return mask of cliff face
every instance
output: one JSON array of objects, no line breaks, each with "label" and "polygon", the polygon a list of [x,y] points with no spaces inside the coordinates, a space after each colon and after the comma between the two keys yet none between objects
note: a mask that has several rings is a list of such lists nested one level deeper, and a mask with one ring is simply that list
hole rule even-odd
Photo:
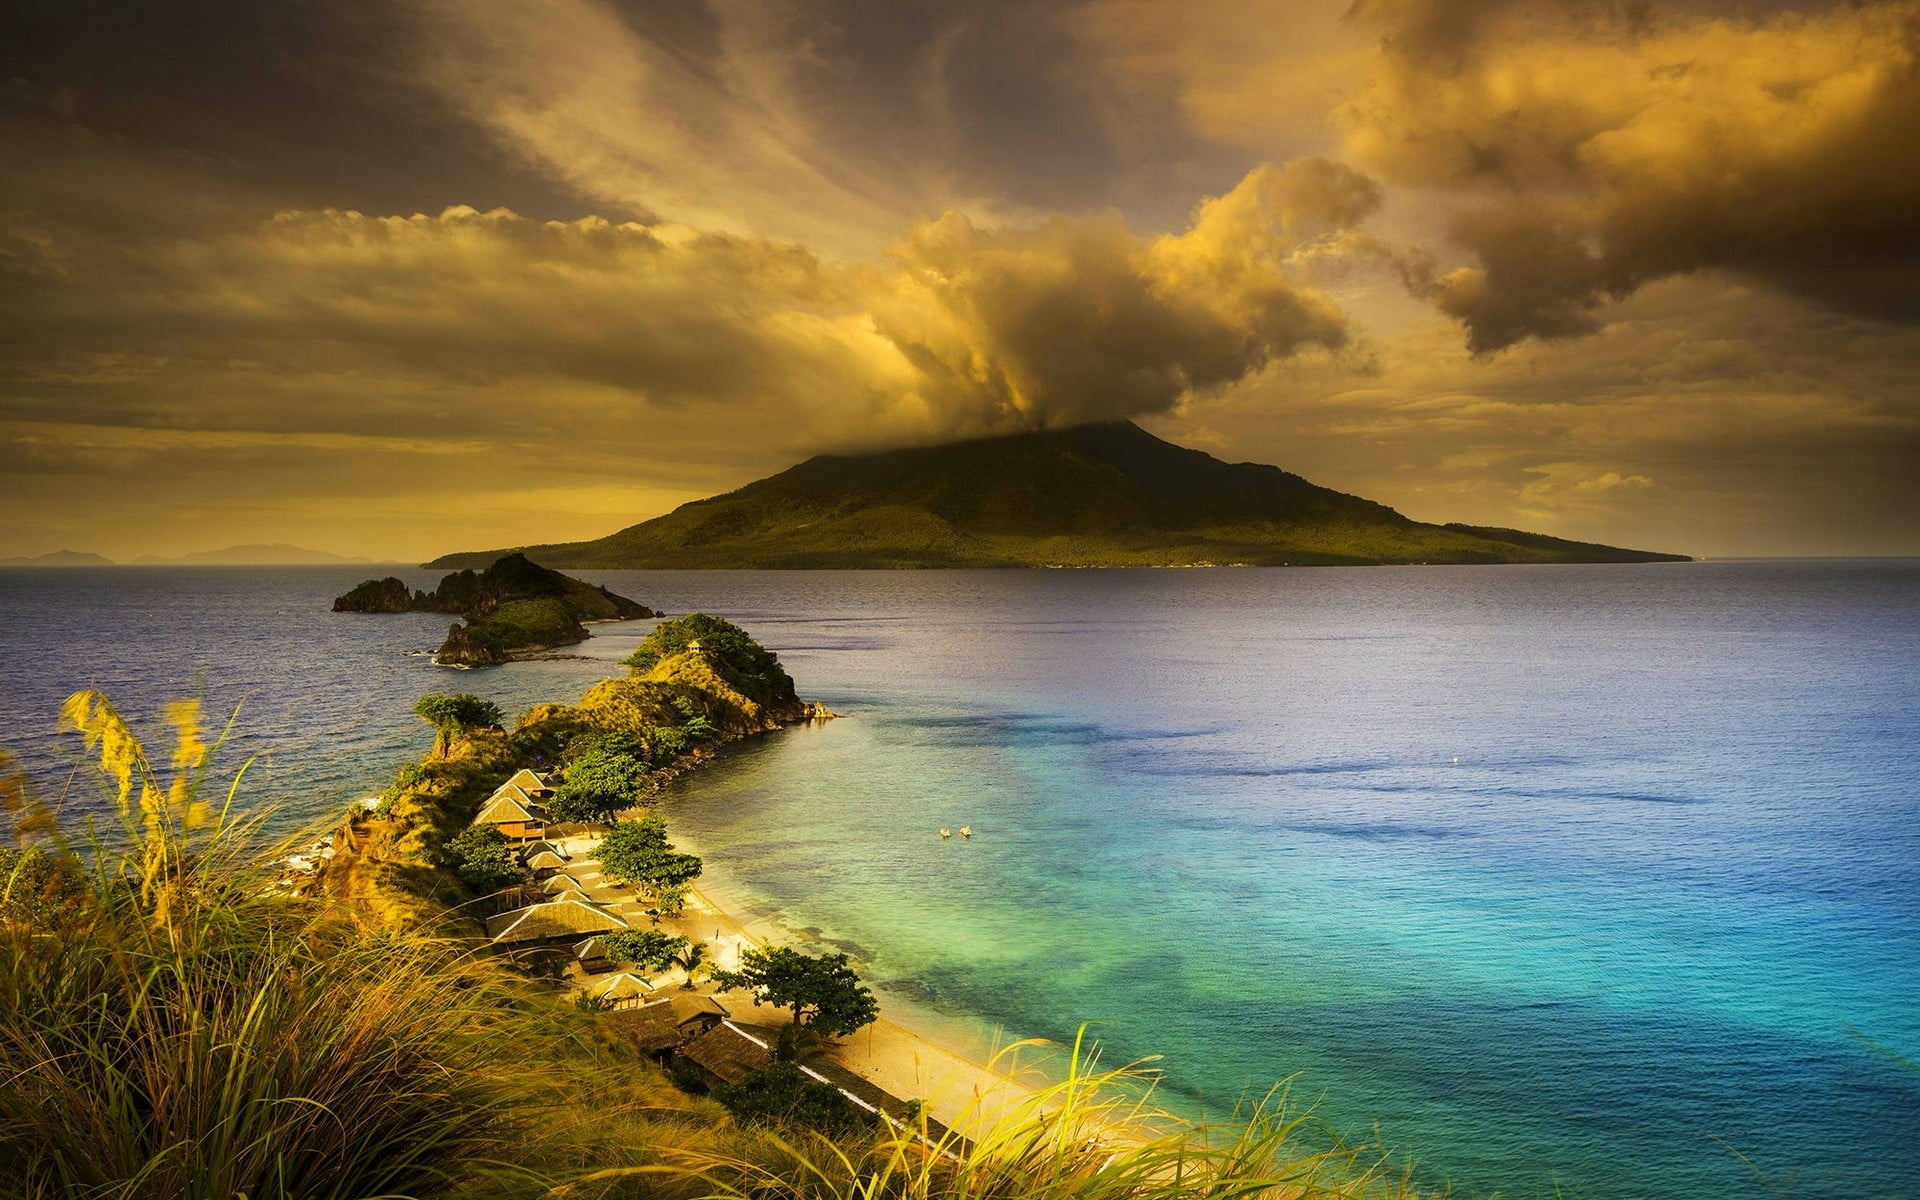
[{"label": "cliff face", "polygon": [[582,621],[647,618],[661,615],[648,607],[606,589],[535,564],[519,554],[505,555],[483,571],[465,570],[446,575],[432,592],[411,591],[396,577],[366,581],[333,602],[335,612],[382,613],[417,611],[461,613],[466,623],[453,625],[435,660],[447,666],[486,666],[586,640],[590,636]]}]

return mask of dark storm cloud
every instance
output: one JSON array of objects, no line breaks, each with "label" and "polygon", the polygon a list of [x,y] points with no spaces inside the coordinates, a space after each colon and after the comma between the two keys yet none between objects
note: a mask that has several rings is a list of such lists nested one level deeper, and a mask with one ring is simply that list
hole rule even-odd
[{"label": "dark storm cloud", "polygon": [[11,6],[8,36],[0,37],[0,79],[10,81],[0,111],[15,126],[71,125],[123,147],[195,165],[204,186],[246,191],[270,204],[354,207],[376,211],[439,211],[451,195],[482,206],[507,205],[538,215],[573,214],[578,205],[540,176],[517,170],[488,137],[457,114],[421,100],[403,65],[407,25],[390,5],[337,0],[262,3],[251,0],[180,0],[164,4],[130,4],[107,0],[30,0]]},{"label": "dark storm cloud", "polygon": [[1360,16],[1388,21],[1384,65],[1372,88],[1349,106],[1352,152],[1392,182],[1453,191],[1467,200],[1453,233],[1477,263],[1439,278],[1429,291],[1442,310],[1464,322],[1475,351],[1496,351],[1529,337],[1567,337],[1597,329],[1603,305],[1653,280],[1707,269],[1737,274],[1862,317],[1904,323],[1920,318],[1920,176],[1911,148],[1920,144],[1920,5],[1896,2],[1754,17],[1715,17],[1645,8],[1582,10],[1561,21],[1559,6],[1480,5],[1418,0],[1366,5]]}]

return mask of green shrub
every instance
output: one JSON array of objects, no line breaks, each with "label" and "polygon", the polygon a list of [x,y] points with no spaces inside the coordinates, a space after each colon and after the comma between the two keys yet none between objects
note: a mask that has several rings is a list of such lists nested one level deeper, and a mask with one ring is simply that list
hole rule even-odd
[{"label": "green shrub", "polygon": [[496,829],[486,826],[473,826],[460,831],[443,845],[446,858],[460,879],[478,892],[490,892],[525,880],[526,872],[512,859],[505,837]]},{"label": "green shrub", "polygon": [[838,1089],[810,1077],[796,1063],[778,1062],[751,1073],[738,1083],[723,1085],[713,1089],[712,1095],[744,1125],[773,1124],[810,1130],[834,1137],[846,1138],[875,1129],[876,1122],[870,1115],[850,1102]]}]

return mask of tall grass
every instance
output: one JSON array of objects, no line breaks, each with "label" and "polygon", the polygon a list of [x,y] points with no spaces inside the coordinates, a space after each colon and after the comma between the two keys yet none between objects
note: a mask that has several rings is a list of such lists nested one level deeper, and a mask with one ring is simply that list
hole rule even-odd
[{"label": "tall grass", "polygon": [[680,1196],[705,1200],[1283,1200],[1413,1200],[1420,1195],[1404,1169],[1393,1167],[1377,1147],[1345,1145],[1307,1113],[1293,1108],[1283,1088],[1226,1122],[1199,1126],[1154,1105],[1152,1076],[1132,1067],[1097,1071],[1085,1044],[1074,1044],[1068,1077],[1009,1104],[981,1100],[949,1130],[920,1117],[913,1123],[890,1122],[877,1139],[850,1145],[808,1135],[770,1139],[751,1157],[703,1149],[661,1147],[657,1166],[592,1172],[554,1193],[575,1200],[649,1194],[667,1184]]},{"label": "tall grass", "polygon": [[285,846],[271,843],[236,803],[244,768],[211,802],[213,752],[193,703],[168,708],[176,745],[164,772],[104,696],[77,693],[63,714],[98,759],[116,820],[69,829],[0,763],[0,802],[12,818],[14,847],[0,850],[0,1200],[431,1197],[644,1197],[648,1200],[1141,1200],[1405,1196],[1411,1191],[1362,1153],[1306,1134],[1311,1122],[1271,1105],[1221,1128],[1197,1128],[1154,1110],[1135,1073],[1081,1070],[1026,1102],[966,1123],[967,1139],[922,1122],[849,1142],[737,1128],[717,1105],[682,1094],[609,1024],[459,944],[365,920],[350,903],[295,895],[273,883]]},{"label": "tall grass", "polygon": [[18,784],[11,791],[18,854],[0,889],[0,1163],[0,1192],[11,1197],[359,1197],[440,1191],[481,1164],[510,1155],[512,1026],[524,1005],[505,980],[433,939],[366,932],[337,908],[273,888],[272,865],[286,850],[261,839],[257,821],[232,815],[232,787],[218,808],[201,799],[213,748],[201,738],[197,706],[177,706],[168,715],[178,730],[171,779],[162,778],[121,716],[100,695],[81,693],[64,714],[99,756],[119,821],[71,835]]}]

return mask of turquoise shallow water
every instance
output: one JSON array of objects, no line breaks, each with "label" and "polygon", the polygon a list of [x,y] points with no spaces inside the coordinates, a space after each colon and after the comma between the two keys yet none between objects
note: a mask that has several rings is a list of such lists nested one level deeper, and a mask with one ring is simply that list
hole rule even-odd
[{"label": "turquoise shallow water", "polygon": [[[1110,1059],[1156,1053],[1180,1102],[1214,1112],[1286,1075],[1336,1125],[1382,1136],[1465,1189],[1534,1198],[1566,1185],[1596,1197],[1920,1195],[1920,650],[1920,563],[1860,562],[1541,568],[844,574],[606,573],[594,577],[673,612],[702,607],[735,617],[780,651],[804,689],[848,719],[759,741],[691,780],[671,799],[673,823],[725,864],[734,884],[821,940],[850,946],[880,985],[969,1028],[1061,1037],[1095,1019]],[[0,700],[13,728],[78,682],[156,698],[200,667],[215,698],[250,690],[273,768],[264,781],[299,811],[329,811],[423,740],[404,708],[449,678],[404,651],[436,640],[437,619],[316,617],[342,573],[0,572],[0,663],[21,685]],[[529,664],[457,677],[513,706],[578,691],[643,630],[608,626],[584,660]],[[934,830],[964,823],[977,838],[942,844]],[[27,739],[30,761],[52,763],[45,740]]]}]

